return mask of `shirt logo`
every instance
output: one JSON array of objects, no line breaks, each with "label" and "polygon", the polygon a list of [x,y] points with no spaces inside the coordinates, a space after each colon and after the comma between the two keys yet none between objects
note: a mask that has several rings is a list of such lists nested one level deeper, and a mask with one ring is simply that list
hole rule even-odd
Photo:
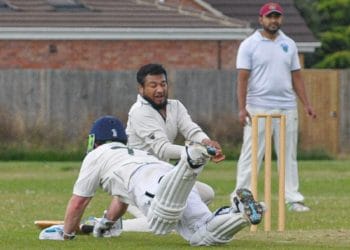
[{"label": "shirt logo", "polygon": [[151,133],[148,137],[153,140],[154,138],[155,140],[155,136],[154,133]]},{"label": "shirt logo", "polygon": [[281,46],[283,50],[283,51],[287,53],[288,52],[288,48],[289,48],[287,44],[282,43]]}]

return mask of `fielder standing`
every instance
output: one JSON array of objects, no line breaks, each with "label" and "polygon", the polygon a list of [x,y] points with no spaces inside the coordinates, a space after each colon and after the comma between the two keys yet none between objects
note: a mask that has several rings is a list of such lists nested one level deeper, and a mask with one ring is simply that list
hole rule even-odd
[{"label": "fielder standing", "polygon": [[[279,4],[270,2],[262,6],[259,13],[259,21],[262,27],[242,42],[239,48],[237,58],[238,79],[237,90],[239,109],[239,121],[244,127],[244,134],[243,143],[237,169],[237,181],[235,189],[250,187],[251,177],[251,129],[250,120],[252,115],[261,113],[266,114],[286,114],[286,182],[285,187],[287,204],[290,211],[302,212],[310,210],[303,202],[305,197],[299,192],[299,186],[297,158],[298,117],[296,95],[304,106],[304,110],[311,117],[315,119],[316,115],[308,99],[301,74],[297,48],[295,42],[280,30],[283,17],[283,9]],[[258,165],[260,166],[262,161],[265,143],[264,132],[265,127],[262,120],[259,122],[258,141]],[[278,156],[279,134],[279,128],[278,119],[273,119],[273,134],[275,149]],[[234,191],[231,196],[236,196]]]}]

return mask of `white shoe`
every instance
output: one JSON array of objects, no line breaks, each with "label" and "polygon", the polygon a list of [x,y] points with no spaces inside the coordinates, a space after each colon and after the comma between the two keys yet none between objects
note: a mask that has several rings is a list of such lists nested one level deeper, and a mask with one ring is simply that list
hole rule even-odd
[{"label": "white shoe", "polygon": [[306,212],[310,211],[310,208],[305,205],[304,203],[300,202],[291,202],[287,204],[288,210],[294,212]]}]

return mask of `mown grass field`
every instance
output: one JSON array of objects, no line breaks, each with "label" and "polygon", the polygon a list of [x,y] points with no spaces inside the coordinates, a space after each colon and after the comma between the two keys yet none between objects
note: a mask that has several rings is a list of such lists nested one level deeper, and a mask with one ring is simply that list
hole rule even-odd
[{"label": "mown grass field", "polygon": [[[80,162],[0,162],[0,249],[134,249],[186,249],[190,247],[182,238],[175,234],[164,236],[156,236],[146,233],[137,233],[125,232],[119,238],[97,239],[90,236],[78,236],[76,240],[62,242],[38,240],[39,231],[33,224],[34,220],[46,219],[59,220],[63,218],[67,201],[70,197],[73,184],[78,174]],[[350,205],[349,195],[350,191],[350,161],[299,161],[299,167],[301,191],[306,197],[306,203],[313,209],[307,213],[295,213],[287,212],[286,231],[282,233],[274,232],[264,233],[261,226],[257,233],[251,233],[248,228],[238,233],[233,241],[228,245],[214,247],[217,249],[350,249],[350,221],[349,217]],[[229,203],[229,194],[233,189],[235,182],[236,161],[228,161],[217,165],[209,164],[199,179],[209,184],[216,190],[216,197],[214,203],[209,207],[213,210],[218,207]],[[106,194],[99,192],[88,207],[84,217],[92,215],[100,216],[102,212],[107,206],[110,199]],[[273,208],[273,229],[276,229],[276,219],[277,209],[276,200],[277,196],[276,183],[274,183]],[[208,249],[208,247],[198,247],[195,249]],[[274,181],[278,180],[275,173]]]}]

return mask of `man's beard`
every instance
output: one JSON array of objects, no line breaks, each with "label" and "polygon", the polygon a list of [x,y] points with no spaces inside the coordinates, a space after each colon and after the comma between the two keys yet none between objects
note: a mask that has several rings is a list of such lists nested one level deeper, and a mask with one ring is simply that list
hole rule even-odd
[{"label": "man's beard", "polygon": [[149,102],[154,109],[159,110],[165,108],[167,104],[167,96],[165,96],[165,100],[162,103],[158,104],[157,104],[150,99],[149,97],[145,96],[142,97]]},{"label": "man's beard", "polygon": [[278,25],[276,29],[269,29],[268,27],[264,27],[265,32],[266,32],[272,35],[276,34],[279,30],[280,29],[280,25],[279,27]]}]

